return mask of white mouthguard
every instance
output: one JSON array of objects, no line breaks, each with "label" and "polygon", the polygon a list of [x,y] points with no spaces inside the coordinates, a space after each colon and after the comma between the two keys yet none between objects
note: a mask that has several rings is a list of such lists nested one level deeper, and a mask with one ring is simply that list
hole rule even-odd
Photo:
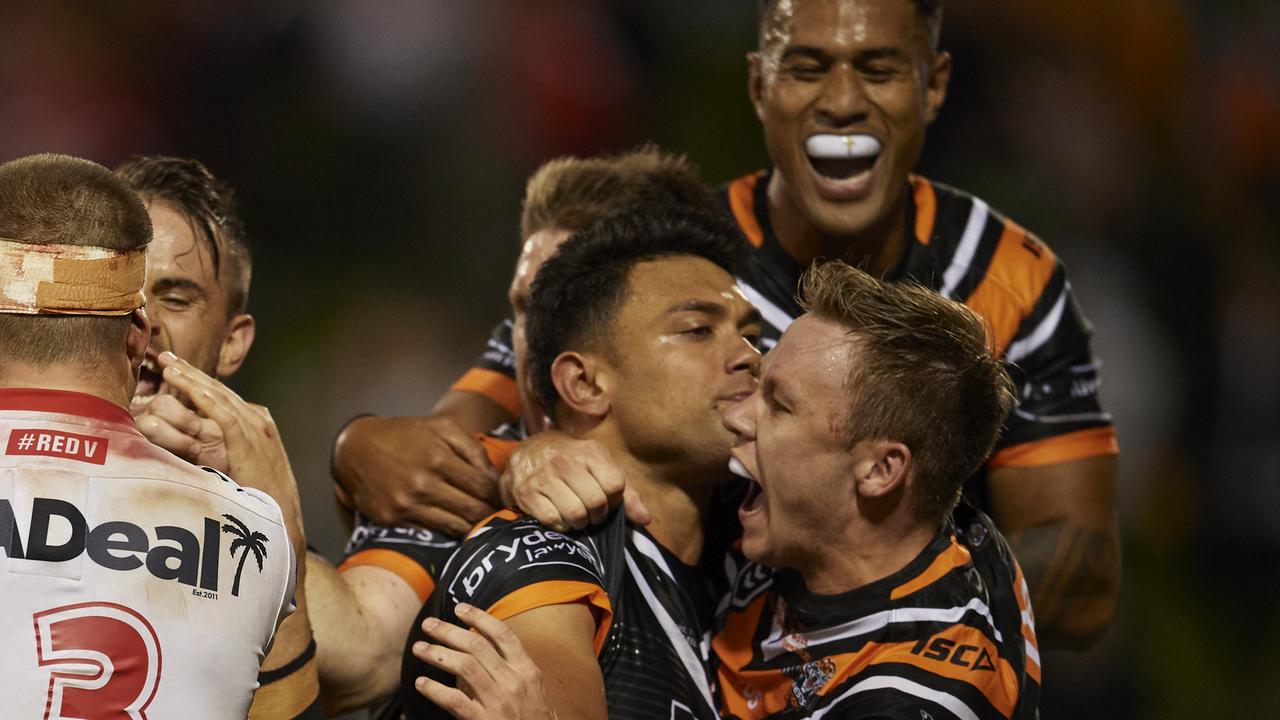
[{"label": "white mouthguard", "polygon": [[882,148],[881,142],[873,136],[864,134],[852,135],[820,134],[811,136],[807,139],[805,145],[807,154],[812,157],[822,159],[867,158],[878,154]]},{"label": "white mouthguard", "polygon": [[728,464],[729,470],[734,474],[745,479],[751,480],[755,480],[748,472],[743,464],[735,457],[731,457]]}]

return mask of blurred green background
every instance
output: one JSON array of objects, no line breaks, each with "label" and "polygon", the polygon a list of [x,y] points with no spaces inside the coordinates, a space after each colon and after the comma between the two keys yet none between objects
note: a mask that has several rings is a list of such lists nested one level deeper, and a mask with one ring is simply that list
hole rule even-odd
[{"label": "blurred green background", "polygon": [[[311,542],[334,558],[344,545],[332,509],[328,463],[333,434],[355,412],[422,413],[467,365],[504,311],[504,290],[517,250],[519,202],[526,174],[552,156],[623,150],[647,139],[689,155],[713,184],[764,166],[759,127],[747,101],[744,55],[755,42],[755,3],[748,0],[410,0],[46,2],[0,2],[0,159],[55,150],[113,165],[134,153],[165,153],[199,158],[238,189],[257,260],[250,310],[259,318],[259,338],[234,387],[273,409],[302,485]],[[1121,611],[1101,645],[1086,655],[1048,654],[1042,718],[1274,717],[1280,710],[1280,296],[1280,4],[1258,0],[969,0],[948,3],[942,43],[956,57],[951,95],[929,138],[921,173],[973,192],[1045,239],[1065,261],[1105,362],[1103,397],[1120,430],[1125,574]]]}]

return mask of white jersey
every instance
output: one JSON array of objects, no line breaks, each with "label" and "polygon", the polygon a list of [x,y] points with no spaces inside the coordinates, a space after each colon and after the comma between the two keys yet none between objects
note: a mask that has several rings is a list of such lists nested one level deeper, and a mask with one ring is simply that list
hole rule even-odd
[{"label": "white jersey", "polygon": [[0,715],[21,720],[138,720],[246,718],[260,663],[280,621],[292,610],[296,563],[277,503],[263,492],[240,487],[217,471],[193,466],[149,442],[136,430],[128,412],[104,400],[78,393],[0,389],[0,640]]}]

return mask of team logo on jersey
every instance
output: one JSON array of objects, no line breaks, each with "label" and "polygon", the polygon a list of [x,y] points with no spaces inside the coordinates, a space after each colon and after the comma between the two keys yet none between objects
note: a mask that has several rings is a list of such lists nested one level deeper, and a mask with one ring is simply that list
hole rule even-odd
[{"label": "team logo on jersey", "polygon": [[259,572],[263,572],[263,561],[267,554],[266,545],[269,539],[261,532],[253,531],[244,523],[238,519],[228,514],[222,514],[223,518],[227,519],[231,523],[222,525],[222,532],[232,534],[235,538],[230,545],[229,552],[234,560],[237,550],[241,550],[239,562],[232,586],[232,596],[238,596],[242,572],[246,561],[250,554],[254,556]]},{"label": "team logo on jersey", "polygon": [[830,658],[821,658],[801,665],[784,668],[783,672],[791,678],[792,682],[791,697],[788,702],[794,708],[804,708],[813,700],[834,674],[836,669],[835,662]]},{"label": "team logo on jersey", "polygon": [[27,528],[21,527],[10,499],[0,497],[0,547],[9,560],[27,563],[24,572],[39,573],[41,568],[64,567],[63,563],[82,562],[84,557],[104,568],[120,571],[144,569],[159,580],[173,580],[192,587],[193,595],[213,599],[217,597],[222,533],[235,535],[230,548],[233,559],[239,552],[240,558],[232,589],[232,596],[238,596],[243,568],[249,555],[253,555],[261,573],[268,538],[232,516],[224,515],[227,524],[205,516],[199,534],[184,527],[163,524],[150,529],[125,521],[106,521],[91,528],[78,506],[61,499],[36,497],[32,499]]}]

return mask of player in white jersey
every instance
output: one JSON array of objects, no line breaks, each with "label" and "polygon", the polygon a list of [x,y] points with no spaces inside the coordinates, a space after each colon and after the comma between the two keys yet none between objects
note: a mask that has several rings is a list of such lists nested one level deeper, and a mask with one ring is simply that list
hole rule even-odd
[{"label": "player in white jersey", "polygon": [[147,346],[151,326],[141,306],[146,246],[152,235],[145,208],[120,180],[98,165],[66,156],[42,155],[0,164],[0,467],[0,595],[6,606],[0,617],[0,673],[5,679],[5,715],[24,718],[245,718],[253,699],[260,665],[280,621],[294,605],[297,547],[302,541],[296,489],[272,422],[195,369],[168,355],[165,377],[224,428],[229,450],[236,450],[231,470],[261,489],[242,488],[221,473],[192,466],[147,441],[135,428],[127,408]]}]

